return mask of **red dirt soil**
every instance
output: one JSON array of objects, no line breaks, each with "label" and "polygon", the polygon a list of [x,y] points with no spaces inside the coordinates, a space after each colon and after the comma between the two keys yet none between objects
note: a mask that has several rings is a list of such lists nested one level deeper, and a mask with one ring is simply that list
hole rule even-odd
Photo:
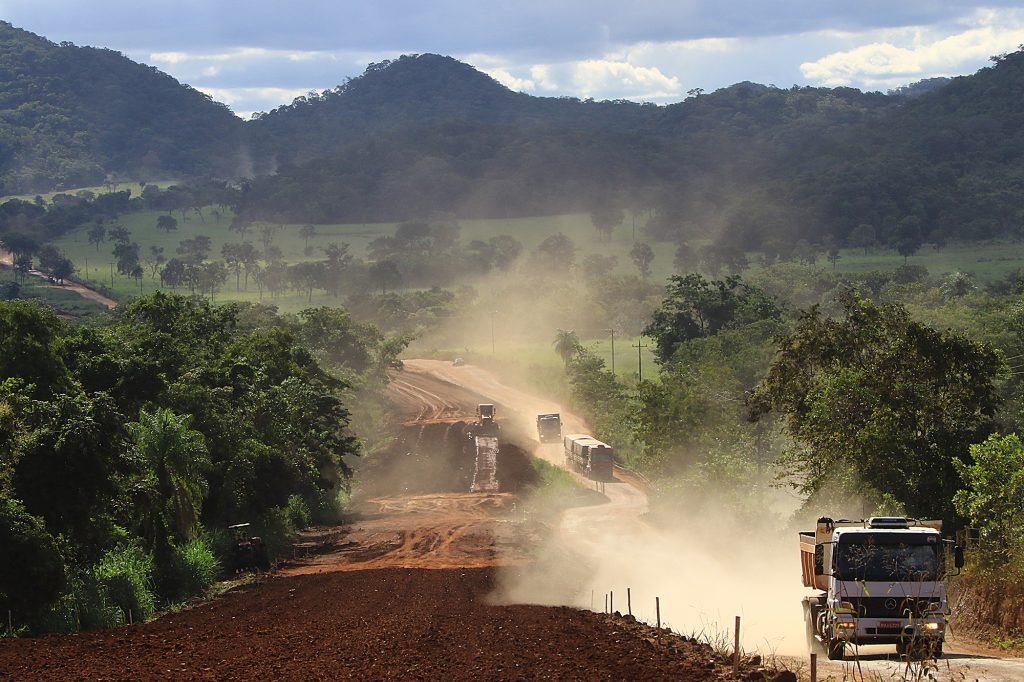
[{"label": "red dirt soil", "polygon": [[[732,680],[732,665],[705,645],[621,617],[568,608],[494,603],[498,565],[515,572],[531,560],[530,551],[545,527],[516,520],[515,490],[532,472],[523,449],[503,442],[498,476],[506,479],[501,493],[466,493],[472,465],[462,430],[480,397],[428,376],[406,373],[392,384],[392,396],[411,418],[392,452],[370,457],[357,474],[356,517],[346,526],[309,530],[296,546],[296,557],[271,574],[186,610],[149,623],[100,632],[0,640],[0,680],[245,679],[268,677],[280,680],[488,680],[493,679],[614,680]],[[765,671],[757,657],[742,662],[742,680],[796,680],[790,672]]]},{"label": "red dirt soil", "polygon": [[732,668],[704,646],[665,634],[660,642],[654,630],[599,614],[561,607],[487,605],[487,596],[495,588],[492,569],[437,570],[383,569],[278,578],[239,588],[209,602],[150,623],[101,632],[0,642],[0,670],[4,679],[29,680],[195,679],[362,680],[459,680],[510,679],[607,680],[718,679]]}]

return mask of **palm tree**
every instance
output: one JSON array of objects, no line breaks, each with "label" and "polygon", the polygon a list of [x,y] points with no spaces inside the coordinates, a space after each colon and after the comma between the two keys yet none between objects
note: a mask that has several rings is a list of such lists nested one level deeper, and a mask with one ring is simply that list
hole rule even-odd
[{"label": "palm tree", "polygon": [[563,360],[566,367],[574,355],[580,350],[581,346],[578,336],[574,331],[569,330],[557,329],[555,339],[553,343],[555,350]]},{"label": "palm tree", "polygon": [[205,472],[210,466],[209,454],[202,434],[190,428],[191,416],[177,415],[170,409],[158,409],[153,412],[141,411],[139,421],[128,425],[129,432],[139,453],[148,464],[156,499],[150,510],[152,517],[149,524],[155,529],[162,529],[164,533],[154,532],[154,540],[161,543],[169,530],[180,541],[189,540],[198,524],[200,508],[207,491]]}]

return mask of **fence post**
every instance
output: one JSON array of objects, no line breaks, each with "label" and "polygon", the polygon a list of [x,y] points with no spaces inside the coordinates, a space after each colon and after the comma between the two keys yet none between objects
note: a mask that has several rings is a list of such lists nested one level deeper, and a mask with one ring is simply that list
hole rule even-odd
[{"label": "fence post", "polygon": [[8,632],[10,637],[13,637],[12,613],[9,608],[8,613]]},{"label": "fence post", "polygon": [[738,675],[740,656],[740,630],[741,618],[738,614],[735,618],[734,652],[733,671],[734,675]]},{"label": "fence post", "polygon": [[661,628],[660,607],[660,597],[656,597],[656,618],[657,628],[659,629]]},{"label": "fence post", "polygon": [[627,611],[629,616],[632,616],[631,607],[631,588],[627,588]]},{"label": "fence post", "polygon": [[817,682],[817,653],[813,652],[810,655],[810,682]]},{"label": "fence post", "polygon": [[608,594],[610,595],[609,602],[609,614],[614,613],[614,592],[612,591]]},{"label": "fence post", "polygon": [[607,614],[608,612],[608,597],[607,592],[604,596],[604,613]]}]

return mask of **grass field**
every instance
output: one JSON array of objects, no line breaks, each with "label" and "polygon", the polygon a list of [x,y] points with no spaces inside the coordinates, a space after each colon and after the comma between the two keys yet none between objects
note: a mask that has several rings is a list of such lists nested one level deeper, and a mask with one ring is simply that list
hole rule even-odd
[{"label": "grass field", "polygon": [[[1024,243],[990,243],[984,244],[949,246],[939,251],[927,245],[916,254],[907,259],[907,264],[925,266],[933,277],[957,271],[969,272],[981,283],[995,281],[1024,266]],[[873,270],[890,271],[904,264],[904,258],[895,252],[879,250],[865,255],[861,249],[849,249],[841,251],[841,257],[835,269],[839,272],[861,272]],[[824,267],[831,268],[829,264],[822,259]]]},{"label": "grass field", "polygon": [[[614,230],[611,241],[601,242],[587,214],[530,218],[460,221],[462,243],[507,234],[521,241],[526,255],[548,236],[561,231],[577,245],[577,261],[591,253],[617,258],[615,272],[634,275],[637,271],[628,254],[635,240],[631,218]],[[910,264],[926,266],[933,277],[959,270],[971,272],[981,284],[1006,276],[1024,264],[1024,243],[998,243],[947,247],[941,251],[927,246],[906,261]],[[155,229],[159,211],[145,211],[125,216],[120,221],[140,245],[140,255],[144,265],[149,256],[151,246],[162,246],[165,257],[173,257],[180,241],[202,235],[210,237],[212,245],[210,258],[219,258],[223,243],[242,241],[242,236],[228,229],[232,216],[223,214],[218,222],[207,209],[204,222],[192,214],[184,221],[178,213],[179,228],[168,234]],[[301,237],[301,224],[284,225],[275,233],[272,243],[281,250],[285,261],[291,263],[323,257],[322,248],[332,243],[348,243],[354,256],[366,258],[368,244],[377,237],[393,234],[396,223],[315,225],[316,234],[307,240]],[[98,248],[88,243],[87,226],[65,236],[56,243],[77,265],[79,277],[104,286],[117,299],[155,291],[160,283],[148,270],[141,283],[116,273],[109,240],[101,243]],[[876,250],[866,255],[860,249],[844,249],[835,270],[846,273],[894,269],[904,263],[903,257],[891,251]],[[672,264],[675,246],[672,242],[649,242],[654,252],[651,281],[662,282],[675,271]],[[293,311],[313,305],[337,305],[338,300],[315,291],[311,302],[299,292],[290,292],[270,301],[282,310]],[[240,300],[256,301],[259,297],[254,286],[248,292],[237,291],[232,277],[218,294],[218,301]],[[243,237],[262,250],[258,226]],[[828,270],[833,268],[822,255],[818,267]],[[644,239],[638,227],[636,237]],[[751,254],[751,260],[756,263],[756,254]]]},{"label": "grass field", "polygon": [[[578,259],[592,253],[617,256],[619,273],[637,272],[628,255],[632,245],[632,230],[622,226],[608,243],[597,242],[597,233],[586,214],[522,219],[460,221],[462,243],[504,234],[513,236],[524,244],[524,255],[550,235],[561,231],[578,245]],[[204,222],[192,214],[183,222],[180,213],[175,213],[179,228],[169,233],[156,230],[157,219],[163,212],[145,211],[124,216],[118,223],[128,229],[140,247],[140,258],[144,267],[152,246],[162,247],[165,258],[173,257],[180,242],[201,235],[211,238],[210,258],[218,259],[223,244],[242,241],[242,236],[228,229],[232,216],[223,214],[218,222],[207,209]],[[332,243],[350,245],[350,253],[366,259],[368,243],[381,236],[393,234],[397,223],[368,223],[370,224],[317,225],[315,235],[306,240],[300,234],[302,224],[284,225],[275,233],[272,244],[281,249],[285,261],[290,263],[323,259],[323,248]],[[117,273],[111,253],[112,244],[108,239],[97,246],[88,242],[88,225],[68,234],[54,243],[76,264],[78,278],[104,286],[118,299],[151,292],[159,288],[159,278],[152,278],[149,268],[141,283]],[[296,310],[312,305],[336,305],[338,301],[315,291],[310,304],[302,294],[286,294],[272,301],[283,310]],[[672,271],[671,262],[675,246],[669,243],[654,243],[653,279],[665,279]],[[218,295],[219,300],[258,300],[254,286],[247,292],[235,291],[234,281],[229,281]],[[258,228],[249,232],[244,238],[262,249]]]}]

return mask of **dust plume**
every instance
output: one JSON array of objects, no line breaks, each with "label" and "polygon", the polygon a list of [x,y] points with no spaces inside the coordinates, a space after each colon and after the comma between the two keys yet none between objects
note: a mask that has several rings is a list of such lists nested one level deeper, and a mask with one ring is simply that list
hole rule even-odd
[{"label": "dust plume", "polygon": [[[642,521],[639,515],[622,514],[614,495],[608,505],[572,509],[565,513],[544,545],[538,550],[536,564],[503,568],[498,599],[505,602],[568,605],[601,611],[610,597],[615,610],[626,614],[628,588],[632,612],[638,619],[655,624],[655,598],[660,598],[661,624],[683,634],[705,637],[714,643],[730,642],[735,615],[742,616],[741,635],[743,649],[766,653],[802,655],[806,648],[800,601],[805,592],[801,585],[795,533],[763,533],[727,518],[680,518],[674,529],[655,528]],[[607,490],[624,483],[607,483]]]}]

